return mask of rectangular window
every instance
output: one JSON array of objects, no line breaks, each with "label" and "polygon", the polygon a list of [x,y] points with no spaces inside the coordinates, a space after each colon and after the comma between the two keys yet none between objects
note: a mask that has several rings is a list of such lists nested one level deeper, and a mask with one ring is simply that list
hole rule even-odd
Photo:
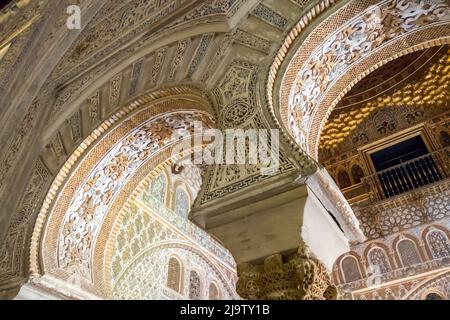
[{"label": "rectangular window", "polygon": [[370,154],[371,159],[378,178],[379,183],[385,198],[388,198],[441,180],[442,176],[435,161],[427,148],[422,136],[418,135]]}]

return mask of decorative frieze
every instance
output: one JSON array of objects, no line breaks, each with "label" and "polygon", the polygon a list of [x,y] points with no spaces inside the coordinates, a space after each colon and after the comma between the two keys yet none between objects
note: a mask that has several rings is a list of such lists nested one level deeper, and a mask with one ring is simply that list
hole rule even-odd
[{"label": "decorative frieze", "polygon": [[284,259],[281,254],[276,254],[265,259],[263,265],[242,264],[238,265],[238,275],[237,292],[242,298],[250,300],[335,300],[337,297],[337,291],[336,286],[332,285],[331,280],[324,267],[319,261],[310,257],[308,248],[303,244],[296,253]]},{"label": "decorative frieze", "polygon": [[284,17],[280,14],[276,12],[269,7],[261,3],[252,11],[252,14],[266,22],[272,25],[281,30],[284,30],[288,22],[287,18]]},{"label": "decorative frieze", "polygon": [[205,34],[207,35],[203,35],[197,48],[193,58],[189,66],[189,68],[187,74],[187,78],[191,79],[198,68],[203,59],[214,36],[213,34]]}]

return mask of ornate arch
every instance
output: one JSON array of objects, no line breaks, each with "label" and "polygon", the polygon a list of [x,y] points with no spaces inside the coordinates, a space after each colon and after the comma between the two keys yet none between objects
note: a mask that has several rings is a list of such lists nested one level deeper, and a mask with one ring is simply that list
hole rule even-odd
[{"label": "ornate arch", "polygon": [[155,192],[154,187],[154,183],[158,183],[159,181],[157,180],[162,179],[163,179],[164,184],[163,186],[163,190],[160,190],[162,199],[157,199],[159,200],[163,200],[161,201],[163,204],[167,204],[170,198],[169,196],[170,184],[171,183],[170,178],[166,171],[167,170],[161,170],[157,176],[150,182],[148,188],[148,192],[152,193],[152,194],[152,196],[156,197],[156,195],[152,192]]},{"label": "ornate arch", "polygon": [[450,272],[447,267],[447,269],[434,276],[423,281],[410,290],[401,300],[405,300],[424,299],[425,295],[431,292],[438,292],[443,295],[444,299],[448,299],[450,290]]},{"label": "ornate arch", "polygon": [[[405,257],[403,257],[402,253],[400,250],[399,246],[402,242],[407,241],[411,243],[412,243],[414,249],[418,259],[417,263],[419,263],[426,260],[425,256],[424,258],[424,253],[422,252],[421,247],[418,241],[414,236],[410,235],[402,234],[397,237],[394,241],[392,247],[396,254],[395,256],[397,260],[397,264],[404,267],[411,266],[409,265],[405,265],[405,261],[403,261]],[[409,258],[415,258],[410,256]]]},{"label": "ornate arch", "polygon": [[361,279],[366,277],[366,271],[364,268],[364,262],[360,255],[355,251],[351,251],[349,252],[344,254],[339,257],[334,264],[334,265],[333,269],[335,274],[336,280],[340,283],[346,283],[346,281],[344,273],[344,269],[342,263],[344,259],[350,257],[355,259],[353,260],[356,260],[360,277]]},{"label": "ornate arch", "polygon": [[42,207],[33,233],[30,266],[32,272],[43,274],[49,273],[66,281],[74,272],[81,278],[83,288],[102,296],[105,292],[101,266],[96,265],[97,242],[104,244],[106,235],[111,229],[114,217],[135,188],[138,180],[142,180],[135,175],[143,170],[151,171],[166,160],[172,157],[172,148],[180,142],[180,136],[174,138],[173,134],[178,130],[188,138],[193,134],[194,121],[199,121],[205,128],[213,126],[214,122],[209,102],[204,99],[199,91],[192,88],[169,89],[142,97],[138,101],[124,107],[111,118],[100,125],[88,138],[84,140],[61,169],[53,183]]},{"label": "ornate arch", "polygon": [[[206,254],[201,250],[189,243],[184,241],[176,241],[170,240],[166,241],[154,243],[147,247],[145,251],[141,252],[135,259],[128,264],[127,269],[128,269],[134,265],[137,265],[142,258],[151,253],[160,250],[174,249],[178,250],[182,250],[190,253],[194,256],[198,258],[203,262],[210,268],[209,272],[212,272],[214,278],[219,280],[223,290],[225,290],[230,297],[236,298],[232,285],[228,282],[225,276],[222,271],[212,259]],[[189,280],[189,272],[192,270],[184,269],[185,275],[185,280]],[[119,284],[119,279],[115,282],[115,287]],[[202,274],[199,270],[195,269],[200,275]],[[204,288],[202,288],[202,293],[204,293]],[[115,291],[115,288],[110,289]],[[121,278],[124,277],[122,273]],[[183,283],[186,285],[186,281]],[[186,286],[185,287],[185,293],[186,291]]]},{"label": "ornate arch", "polygon": [[385,245],[381,243],[377,242],[374,242],[367,246],[364,252],[364,256],[366,261],[366,265],[369,267],[371,264],[372,266],[370,254],[375,250],[379,250],[384,255],[387,264],[386,267],[387,270],[381,270],[382,272],[383,273],[391,271],[395,268],[395,264],[390,253],[391,253],[389,248]]},{"label": "ornate arch", "polygon": [[433,232],[437,232],[442,234],[445,238],[447,246],[450,247],[450,235],[448,231],[444,227],[437,225],[433,225],[428,227],[422,232],[422,237],[425,244],[426,249],[430,259],[435,259],[435,254],[429,242],[428,236]]},{"label": "ornate arch", "polygon": [[[432,46],[450,43],[450,5],[444,1],[437,1],[428,6],[423,2],[418,3],[401,0],[354,0],[346,2],[330,15],[328,9],[334,1],[321,2],[303,17],[287,37],[272,66],[267,85],[268,99],[274,115],[281,121],[299,145],[316,159],[318,155],[318,144],[321,130],[333,108],[356,83],[371,72],[390,61],[408,53]],[[309,25],[313,19],[317,22],[315,29]]]},{"label": "ornate arch", "polygon": [[[167,280],[167,287],[174,290],[179,293],[182,294],[184,290],[184,285],[183,285],[185,273],[184,265],[181,258],[174,254],[169,257],[168,263]],[[175,276],[179,279],[177,279],[178,283],[173,284],[179,288],[170,287],[173,285],[170,283],[171,271],[171,267],[173,267],[174,266],[170,264],[173,261],[178,264],[178,268],[179,268],[178,272]]]},{"label": "ornate arch", "polygon": [[386,273],[394,269],[394,267],[391,262],[389,258],[388,252],[382,247],[377,245],[373,245],[367,250],[366,255],[366,259],[368,267],[369,266],[374,266],[372,265],[378,266],[380,272],[382,273]]}]

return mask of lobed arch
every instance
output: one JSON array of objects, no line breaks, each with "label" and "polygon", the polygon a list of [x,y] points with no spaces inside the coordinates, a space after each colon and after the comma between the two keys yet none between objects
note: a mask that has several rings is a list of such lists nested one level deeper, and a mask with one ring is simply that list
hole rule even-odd
[{"label": "lobed arch", "polygon": [[[171,138],[176,125],[183,125],[189,139],[192,133],[192,122],[197,119],[207,128],[214,126],[214,117],[209,102],[198,89],[185,87],[169,89],[149,94],[122,108],[109,119],[104,122],[83,141],[62,167],[52,184],[41,209],[34,228],[30,252],[30,272],[35,275],[51,274],[64,280],[71,276],[69,269],[81,270],[82,285],[84,289],[100,296],[105,295],[107,287],[101,264],[93,257],[100,257],[98,252],[104,253],[104,247],[116,216],[125,202],[133,193],[144,172],[148,173],[168,159],[173,158],[172,149],[182,140]],[[121,159],[127,159],[125,151],[140,146],[132,169],[125,163],[110,162],[101,168],[102,172],[118,174],[125,183],[117,190],[105,187],[110,199],[93,195],[87,196],[84,190],[94,190],[95,171],[113,151],[125,152]],[[65,233],[64,225],[69,228],[74,226],[75,221],[81,222],[80,228],[89,225],[82,236],[81,248],[88,249],[82,259],[76,260],[69,258],[68,263],[61,260],[61,252],[68,249],[59,241]],[[83,205],[83,212],[81,216],[69,218],[69,209],[75,201]],[[108,203],[102,207],[102,215],[95,224],[89,224],[99,211],[92,199],[96,199],[97,203]],[[183,157],[187,154],[180,154],[175,156]],[[73,239],[67,242],[71,247]],[[100,249],[96,246],[97,242],[101,244]],[[75,252],[79,251],[79,247],[75,247]],[[83,260],[87,265],[80,265]],[[79,210],[79,206],[73,205]]]},{"label": "lobed arch", "polygon": [[[285,127],[295,141],[313,158],[318,159],[318,149],[321,130],[335,106],[355,84],[368,74],[387,63],[406,54],[429,47],[450,43],[450,5],[444,1],[435,2],[429,7],[411,2],[395,0],[351,0],[334,4],[334,0],[320,2],[307,13],[290,32],[272,64],[268,78],[266,91],[272,116]],[[347,52],[339,44],[341,38],[345,40],[362,32],[366,35],[365,42],[347,41]],[[389,25],[386,16],[396,24]],[[339,56],[338,48],[342,48]]]}]

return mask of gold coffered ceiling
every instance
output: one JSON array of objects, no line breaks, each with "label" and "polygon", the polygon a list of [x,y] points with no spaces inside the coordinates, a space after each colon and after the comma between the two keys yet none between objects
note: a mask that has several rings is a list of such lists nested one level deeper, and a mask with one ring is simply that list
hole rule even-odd
[{"label": "gold coffered ceiling", "polygon": [[441,109],[447,107],[450,99],[449,87],[450,83],[450,49],[448,45],[415,52],[395,60],[378,69],[359,82],[341,101],[333,112],[325,125],[321,136],[320,147],[323,151],[334,151],[350,136],[355,132],[360,124],[378,110],[385,108],[400,108],[409,107]]}]

